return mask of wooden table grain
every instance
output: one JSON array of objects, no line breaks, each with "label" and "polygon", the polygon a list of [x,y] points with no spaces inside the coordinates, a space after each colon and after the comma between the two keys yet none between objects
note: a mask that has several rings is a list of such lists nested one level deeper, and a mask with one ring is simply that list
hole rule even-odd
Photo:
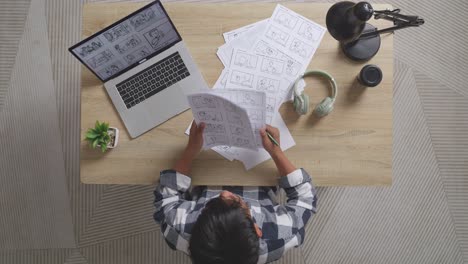
[{"label": "wooden table grain", "polygon": [[[376,56],[366,63],[349,61],[340,51],[338,43],[327,32],[324,37],[308,68],[325,70],[334,76],[339,86],[339,93],[333,113],[319,120],[312,115],[298,117],[293,110],[291,103],[285,103],[279,111],[296,141],[296,145],[285,153],[297,167],[303,167],[312,175],[314,183],[319,186],[365,186],[392,185],[392,105],[393,83],[393,34],[382,35],[382,45]],[[184,132],[192,118],[191,111],[187,111],[135,139],[131,139],[105,91],[103,84],[83,66],[82,72],[81,113],[80,175],[82,183],[97,184],[155,184],[159,178],[159,171],[171,167],[182,152],[187,140]],[[215,53],[218,47],[224,43],[221,33],[270,17],[276,5],[272,3],[207,4],[191,3],[166,3],[164,5],[210,87],[215,83],[223,68]],[[229,161],[210,150],[201,153],[193,164],[192,179],[193,185],[228,185],[261,186],[276,185],[279,176],[272,161],[265,162],[247,172],[239,161]],[[88,3],[83,6],[83,39],[144,5],[146,3]],[[86,130],[94,125],[96,120],[107,121],[121,131],[118,147],[104,154],[89,148],[83,140]],[[356,75],[365,64],[376,64],[383,70],[383,82],[376,88],[359,89],[355,82]],[[284,3],[285,6],[324,26],[326,14],[331,4],[293,3]],[[307,93],[314,105],[328,95],[328,87],[324,81],[308,79]],[[380,28],[391,26],[388,21],[371,20],[372,24]],[[376,9],[390,8],[390,5],[375,5]]]}]

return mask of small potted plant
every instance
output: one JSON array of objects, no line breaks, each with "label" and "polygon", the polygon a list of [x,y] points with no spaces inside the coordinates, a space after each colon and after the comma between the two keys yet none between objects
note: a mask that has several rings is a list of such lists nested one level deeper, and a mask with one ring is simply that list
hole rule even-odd
[{"label": "small potted plant", "polygon": [[91,147],[95,148],[99,147],[102,152],[106,152],[108,148],[111,149],[116,147],[118,142],[119,130],[113,127],[109,127],[108,123],[96,121],[94,128],[90,128],[86,133],[85,138],[88,142]]}]

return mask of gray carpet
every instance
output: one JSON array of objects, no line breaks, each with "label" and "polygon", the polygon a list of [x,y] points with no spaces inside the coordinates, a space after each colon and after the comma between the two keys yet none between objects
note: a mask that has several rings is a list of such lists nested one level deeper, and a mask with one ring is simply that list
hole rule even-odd
[{"label": "gray carpet", "polygon": [[[187,257],[168,248],[160,235],[159,227],[152,220],[152,186],[82,185],[79,179],[79,125],[80,65],[66,49],[80,39],[82,0],[1,0],[0,7],[0,263],[88,264],[97,263],[190,263]],[[467,60],[468,22],[464,17],[468,10],[468,3],[462,0],[448,2],[435,0],[421,1],[381,0],[401,8],[403,13],[421,15],[427,22],[422,28],[398,31],[395,36],[393,186],[389,187],[319,188],[320,203],[318,213],[308,226],[304,246],[289,252],[279,263],[468,263],[468,111]]]}]

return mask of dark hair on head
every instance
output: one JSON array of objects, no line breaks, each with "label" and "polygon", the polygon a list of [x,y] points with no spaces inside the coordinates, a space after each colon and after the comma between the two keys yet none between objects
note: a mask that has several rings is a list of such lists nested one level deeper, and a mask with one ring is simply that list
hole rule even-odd
[{"label": "dark hair on head", "polygon": [[226,203],[222,198],[218,197],[210,200],[206,205],[192,229],[189,245],[190,255],[194,264],[253,264],[257,263],[259,255],[259,239],[256,232],[253,221],[247,213],[241,206],[239,202]]}]

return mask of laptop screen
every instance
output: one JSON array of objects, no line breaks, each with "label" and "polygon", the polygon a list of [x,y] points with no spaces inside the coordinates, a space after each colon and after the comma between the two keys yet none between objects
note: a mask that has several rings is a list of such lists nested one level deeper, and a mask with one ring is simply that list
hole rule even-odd
[{"label": "laptop screen", "polygon": [[150,58],[160,53],[182,39],[159,1],[155,1],[93,35],[68,49],[96,75],[104,82],[138,65],[142,60]]}]

